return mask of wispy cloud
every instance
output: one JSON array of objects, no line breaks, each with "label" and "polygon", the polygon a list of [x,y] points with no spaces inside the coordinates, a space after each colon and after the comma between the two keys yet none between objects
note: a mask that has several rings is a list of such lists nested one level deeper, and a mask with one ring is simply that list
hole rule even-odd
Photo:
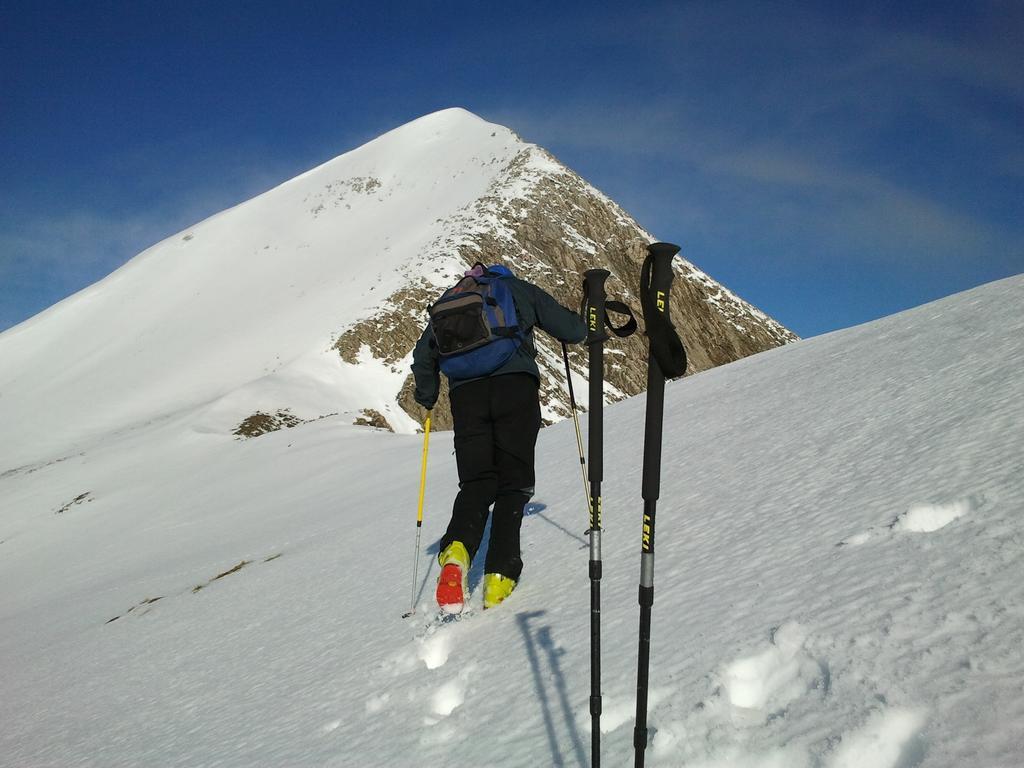
[{"label": "wispy cloud", "polygon": [[[932,261],[950,257],[973,257],[980,252],[988,251],[1009,234],[984,221],[961,212],[928,195],[915,192],[878,174],[821,162],[780,149],[757,147],[706,158],[705,165],[709,172],[747,182],[754,186],[748,194],[761,196],[769,206],[780,195],[799,194],[805,201],[803,219],[807,221],[818,216],[817,227],[832,231],[838,237],[854,237],[854,242],[869,243],[890,259],[893,250],[899,250],[906,262]],[[872,261],[871,252],[865,252],[864,259]]]},{"label": "wispy cloud", "polygon": [[658,161],[671,181],[649,180],[687,207],[700,209],[686,224],[707,227],[707,237],[720,237],[724,229],[774,233],[775,258],[794,260],[825,252],[855,254],[860,264],[885,260],[920,266],[947,264],[959,260],[1000,264],[1003,271],[1024,268],[1023,229],[1006,213],[1009,188],[1020,175],[1020,107],[1024,99],[1024,69],[1019,64],[1019,35],[1024,30],[1022,6],[990,1],[976,4],[953,25],[918,17],[900,20],[883,8],[838,14],[766,13],[760,4],[669,4],[587,27],[607,46],[631,40],[661,62],[649,80],[636,79],[636,89],[570,94],[545,107],[507,116],[529,137],[573,158],[600,156]]},{"label": "wispy cloud", "polygon": [[0,330],[15,324],[102,278],[148,247],[173,234],[177,227],[195,208],[186,202],[173,214],[156,210],[116,217],[84,210],[22,220],[0,231]]},{"label": "wispy cloud", "polygon": [[[823,244],[844,243],[859,249],[865,262],[892,258],[896,252],[904,262],[923,264],[954,258],[976,258],[1003,249],[1015,234],[944,201],[943,191],[910,186],[881,170],[845,165],[829,147],[809,146],[800,141],[776,137],[777,144],[764,144],[727,132],[716,132],[695,124],[668,103],[646,105],[643,111],[621,107],[591,108],[578,104],[566,111],[524,121],[537,140],[576,148],[580,153],[651,154],[663,157],[677,200],[698,208],[688,224],[717,218],[720,226],[740,216],[782,233],[787,231]],[[689,189],[716,189],[715,201],[703,201]]]},{"label": "wispy cloud", "polygon": [[[255,196],[307,169],[303,161],[278,157],[271,160],[257,154],[232,157],[229,172],[203,173],[201,168],[181,169],[170,172],[138,150],[140,158],[129,162],[135,174],[124,183],[146,189],[154,201],[149,205],[133,205],[129,214],[123,206],[115,216],[99,200],[93,208],[81,205],[73,210],[0,218],[0,330],[11,326],[106,276],[145,249],[200,221]],[[149,154],[159,158],[158,146]]]},{"label": "wispy cloud", "polygon": [[19,222],[18,227],[0,232],[0,301],[4,326],[10,325],[101,278],[146,246],[165,234],[159,221],[142,216],[129,219],[103,217],[90,212],[81,211]]}]

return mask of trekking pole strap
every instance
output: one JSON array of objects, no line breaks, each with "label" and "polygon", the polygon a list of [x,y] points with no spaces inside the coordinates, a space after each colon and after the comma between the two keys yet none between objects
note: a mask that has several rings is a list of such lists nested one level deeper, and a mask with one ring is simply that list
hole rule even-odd
[{"label": "trekking pole strap", "polygon": [[[606,300],[605,305],[606,310],[605,317],[605,324],[618,338],[626,338],[632,335],[637,330],[638,326],[637,321],[633,312],[630,307],[623,302],[612,300]],[[628,320],[623,325],[619,326],[613,325],[607,311],[628,316]]]},{"label": "trekking pole strap", "polygon": [[[605,299],[604,304],[604,316],[601,325],[608,328],[617,338],[627,338],[637,331],[638,325],[634,312],[628,305],[621,301]],[[581,304],[580,314],[587,320],[588,316],[588,289],[585,279],[584,284],[584,294]],[[625,315],[628,319],[621,325],[617,326],[612,323],[609,312],[620,315]],[[597,343],[602,342],[610,338],[607,334],[592,334],[592,338],[588,338],[588,343]]]}]

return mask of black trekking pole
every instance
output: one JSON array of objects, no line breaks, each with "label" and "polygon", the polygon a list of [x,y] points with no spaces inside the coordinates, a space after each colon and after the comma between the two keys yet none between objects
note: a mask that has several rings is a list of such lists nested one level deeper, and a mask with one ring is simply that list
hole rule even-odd
[{"label": "black trekking pole", "polygon": [[[626,338],[636,331],[637,323],[631,309],[622,302],[607,299],[605,283],[611,273],[603,269],[591,269],[584,273],[584,290],[583,313],[588,329],[587,340],[589,355],[589,403],[588,462],[584,464],[590,484],[589,495],[589,527],[590,549],[589,572],[591,583],[591,686],[590,709],[592,720],[592,768],[600,768],[600,718],[602,711],[600,643],[600,582],[602,575],[601,541],[602,519],[601,485],[603,477],[603,396],[604,392],[603,343],[610,338],[605,332],[606,327],[617,337]],[[608,315],[609,311],[625,316],[629,319],[620,326],[614,325]],[[574,402],[567,350],[562,346],[571,398]]]},{"label": "black trekking pole", "polygon": [[685,350],[669,318],[669,299],[673,278],[672,259],[680,249],[676,244],[654,243],[648,246],[648,253],[641,270],[640,295],[649,347],[647,392],[642,481],[642,495],[644,502],[639,596],[640,614],[636,722],[634,734],[635,768],[642,768],[648,739],[647,718],[651,617],[654,598],[654,551],[656,507],[660,491],[660,479],[665,380],[683,375],[687,366]]},{"label": "black trekking pole", "polygon": [[603,269],[591,269],[584,272],[585,318],[588,329],[587,341],[589,353],[589,387],[588,476],[590,483],[590,510],[588,534],[590,546],[589,575],[591,586],[591,682],[590,711],[592,719],[592,768],[600,768],[600,718],[602,710],[600,642],[600,582],[602,575],[601,536],[601,488],[603,469],[603,342],[608,338],[604,331],[606,293],[605,282],[611,273]]}]

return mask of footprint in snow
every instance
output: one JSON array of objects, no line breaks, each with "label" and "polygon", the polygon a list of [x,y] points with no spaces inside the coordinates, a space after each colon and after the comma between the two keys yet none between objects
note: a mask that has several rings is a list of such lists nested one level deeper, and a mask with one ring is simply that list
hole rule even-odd
[{"label": "footprint in snow", "polygon": [[896,519],[891,526],[892,530],[919,533],[928,533],[936,531],[971,512],[971,503],[967,500],[959,500],[946,504],[918,504],[911,506],[909,510]]},{"label": "footprint in snow", "polygon": [[441,667],[447,662],[451,649],[451,634],[441,632],[425,636],[417,641],[418,645],[417,656],[429,669],[435,669]]},{"label": "footprint in snow", "polygon": [[890,533],[929,533],[937,531],[959,518],[966,516],[973,511],[970,500],[963,499],[943,504],[916,504],[900,515],[887,526],[887,531],[876,528],[848,537],[836,545],[854,547],[863,545],[873,538]]},{"label": "footprint in snow", "polygon": [[[653,755],[674,765],[757,766],[764,768],[794,768],[810,765],[804,744],[781,745],[769,752],[750,752],[751,746],[764,740],[764,734],[777,730],[792,708],[817,707],[830,692],[831,676],[828,664],[808,651],[811,641],[808,631],[800,624],[789,621],[772,630],[769,643],[755,648],[748,654],[726,661],[704,680],[705,697],[687,712],[677,708],[658,723],[651,745]],[[864,763],[858,768],[877,768],[872,763]]]},{"label": "footprint in snow", "polygon": [[875,712],[861,728],[849,734],[844,734],[841,742],[827,763],[825,768],[911,768],[920,764],[924,758],[926,746],[921,734],[926,721],[925,711],[920,710],[899,708]]},{"label": "footprint in snow", "polygon": [[437,631],[438,627],[428,626],[423,634],[416,636],[409,645],[395,653],[381,665],[382,670],[392,677],[400,677],[419,669],[421,663],[429,669],[439,668],[446,663],[453,646],[451,632]]},{"label": "footprint in snow", "polygon": [[448,716],[465,702],[469,681],[475,673],[476,667],[473,663],[461,669],[457,676],[445,682],[435,691],[430,701],[430,711],[434,717],[427,719],[443,718]]},{"label": "footprint in snow", "polygon": [[445,718],[465,702],[466,682],[458,678],[449,681],[444,684],[436,691],[431,700],[431,709],[434,714]]},{"label": "footprint in snow", "polygon": [[733,719],[760,723],[784,715],[790,702],[815,689],[827,694],[829,673],[826,666],[810,656],[805,649],[807,631],[796,622],[786,622],[773,631],[770,647],[755,654],[737,659],[725,665],[721,673],[724,690],[733,709]]}]

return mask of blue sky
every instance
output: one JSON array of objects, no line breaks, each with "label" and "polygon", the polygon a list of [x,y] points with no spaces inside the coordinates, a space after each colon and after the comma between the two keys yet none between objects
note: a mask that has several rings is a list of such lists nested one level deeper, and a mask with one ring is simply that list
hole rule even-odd
[{"label": "blue sky", "polygon": [[1024,2],[785,3],[413,2],[399,3],[17,2],[1,1],[0,18],[0,331],[108,274],[147,246],[424,113],[460,105],[545,147],[621,204],[657,237],[682,244],[685,257],[804,337],[859,323],[1024,270]]}]

